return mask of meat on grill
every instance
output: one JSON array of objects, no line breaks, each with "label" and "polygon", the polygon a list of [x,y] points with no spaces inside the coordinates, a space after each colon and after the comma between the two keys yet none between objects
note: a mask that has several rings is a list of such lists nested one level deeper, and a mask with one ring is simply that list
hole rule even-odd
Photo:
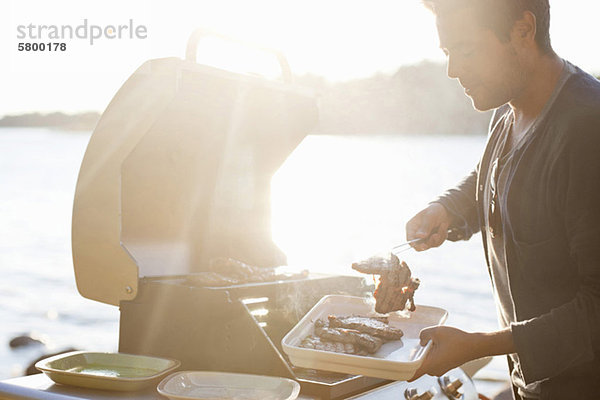
[{"label": "meat on grill", "polygon": [[249,265],[237,260],[223,257],[219,257],[210,260],[207,271],[190,274],[186,278],[188,282],[197,286],[218,287],[252,283],[269,282],[281,280],[298,279],[306,278],[308,275],[308,271],[303,271],[298,274],[278,274],[275,268],[269,267],[260,267]]},{"label": "meat on grill", "polygon": [[408,302],[408,310],[413,312],[416,308],[414,301],[414,292],[419,287],[420,283],[419,279],[411,277],[411,272],[409,267],[403,260],[401,263],[396,255],[391,254],[390,258],[376,257],[372,257],[366,260],[352,264],[352,268],[357,271],[368,274],[376,274],[380,275],[380,281],[374,293],[376,301],[375,311],[385,314],[394,311],[404,310]]},{"label": "meat on grill", "polygon": [[402,330],[391,326],[386,322],[382,322],[382,320],[374,318],[357,316],[339,317],[331,315],[328,318],[329,326],[333,328],[342,328],[355,330],[387,341],[400,339],[403,335]]}]

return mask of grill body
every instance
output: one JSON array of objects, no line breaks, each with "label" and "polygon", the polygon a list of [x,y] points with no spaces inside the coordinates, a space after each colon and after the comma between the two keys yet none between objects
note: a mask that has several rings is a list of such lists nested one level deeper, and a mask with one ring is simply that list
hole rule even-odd
[{"label": "grill body", "polygon": [[379,379],[295,368],[288,361],[281,348],[281,339],[319,299],[328,294],[345,294],[364,297],[373,288],[364,284],[363,278],[350,276],[311,276],[305,279],[241,285],[221,288],[196,287],[187,283],[185,277],[161,277],[141,280],[138,295],[134,300],[121,302],[119,351],[127,353],[144,354],[178,359],[182,364],[181,369],[222,371],[286,377],[300,381],[303,393],[319,396],[325,399],[345,397],[379,385],[385,382]]}]

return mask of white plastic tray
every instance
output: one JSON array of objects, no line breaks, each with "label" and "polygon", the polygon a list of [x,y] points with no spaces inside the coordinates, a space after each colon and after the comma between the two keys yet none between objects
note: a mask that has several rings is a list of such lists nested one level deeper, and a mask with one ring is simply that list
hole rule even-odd
[{"label": "white plastic tray", "polygon": [[314,333],[314,321],[321,319],[327,319],[328,315],[346,316],[350,315],[373,316],[379,315],[374,310],[373,304],[367,299],[358,297],[335,295],[330,295],[322,298],[282,340],[282,346],[284,351],[289,357],[292,364],[299,367],[351,374],[363,375],[385,379],[398,380],[406,380],[411,378],[422,363],[423,359],[431,344],[429,343],[424,347],[420,345],[419,334],[422,328],[443,324],[447,318],[447,312],[441,308],[418,305],[415,312],[409,313],[389,313],[389,325],[402,329],[404,334],[401,340],[385,343],[377,353],[367,356],[350,355],[304,348],[299,347],[300,342],[306,337]]},{"label": "white plastic tray", "polygon": [[158,392],[172,400],[210,399],[235,400],[295,400],[300,392],[300,384],[290,379],[275,377],[245,374],[204,371],[185,371],[172,374],[163,380],[157,387]]}]

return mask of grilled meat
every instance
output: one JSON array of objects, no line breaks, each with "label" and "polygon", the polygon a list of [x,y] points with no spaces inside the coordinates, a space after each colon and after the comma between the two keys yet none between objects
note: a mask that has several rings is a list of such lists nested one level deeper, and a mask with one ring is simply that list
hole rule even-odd
[{"label": "grilled meat", "polygon": [[367,274],[376,274],[380,275],[391,271],[400,264],[398,257],[392,254],[390,258],[379,257],[377,256],[368,258],[368,259],[352,264],[352,269]]},{"label": "grilled meat", "polygon": [[420,283],[419,279],[411,277],[411,272],[409,267],[404,261],[400,262],[397,256],[391,253],[390,258],[372,257],[361,262],[352,264],[353,269],[363,273],[380,275],[380,281],[374,293],[376,301],[375,310],[379,313],[387,313],[404,309],[408,303],[408,310],[413,312],[416,308],[414,302],[414,292],[419,287]]},{"label": "grilled meat", "polygon": [[187,282],[196,286],[213,287],[231,286],[232,285],[239,284],[239,281],[215,272],[200,272],[198,273],[191,274],[186,277]]},{"label": "grilled meat", "polygon": [[275,274],[275,268],[270,267],[266,268],[258,267],[246,264],[240,261],[231,258],[219,257],[210,260],[209,265],[209,270],[242,282],[257,282],[266,281],[272,278]]},{"label": "grilled meat", "polygon": [[351,343],[346,343],[327,341],[320,338],[317,336],[311,335],[301,341],[300,347],[324,351],[334,352],[347,354],[360,355],[367,355],[366,350],[361,349]]},{"label": "grilled meat", "polygon": [[355,330],[366,334],[380,338],[387,341],[396,340],[400,339],[403,335],[403,330],[389,326],[386,322],[382,322],[380,319],[356,316],[340,317],[331,315],[328,316],[329,326],[333,328],[343,328]]},{"label": "grilled meat", "polygon": [[321,320],[314,321],[314,334],[307,337],[301,342],[300,347],[350,354],[361,355],[366,355],[376,353],[386,341],[399,340],[403,334],[401,330],[389,326],[387,317],[365,317],[355,316],[343,317],[329,316],[327,321]]},{"label": "grilled meat", "polygon": [[382,339],[361,332],[357,330],[341,328],[331,328],[323,321],[320,320],[315,322],[315,334],[323,340],[344,343],[350,343],[359,347],[371,354],[377,352],[381,347],[383,343]]},{"label": "grilled meat", "polygon": [[190,274],[185,278],[189,283],[196,286],[215,287],[219,287],[237,285],[250,283],[271,282],[281,280],[302,279],[308,277],[308,271],[303,271],[296,274],[283,274],[277,273],[275,268],[267,267],[266,268],[249,265],[237,260],[221,257],[212,259],[209,261],[208,271]]},{"label": "grilled meat", "polygon": [[394,281],[393,276],[382,277],[379,284],[373,295],[375,296],[376,302],[375,310],[379,313],[387,313],[404,309],[408,305],[408,311],[415,311],[416,307],[414,301],[414,293],[420,284],[420,280],[416,278],[410,278],[409,282],[402,286]]}]

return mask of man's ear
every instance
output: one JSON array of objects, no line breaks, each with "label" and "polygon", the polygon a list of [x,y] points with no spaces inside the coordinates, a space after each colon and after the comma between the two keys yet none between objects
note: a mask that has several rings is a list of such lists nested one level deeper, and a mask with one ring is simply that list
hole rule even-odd
[{"label": "man's ear", "polygon": [[537,23],[535,15],[529,11],[525,11],[522,16],[522,18],[516,21],[511,32],[511,40],[514,43],[519,43],[523,46],[529,47],[536,44],[535,40],[537,28]]}]

